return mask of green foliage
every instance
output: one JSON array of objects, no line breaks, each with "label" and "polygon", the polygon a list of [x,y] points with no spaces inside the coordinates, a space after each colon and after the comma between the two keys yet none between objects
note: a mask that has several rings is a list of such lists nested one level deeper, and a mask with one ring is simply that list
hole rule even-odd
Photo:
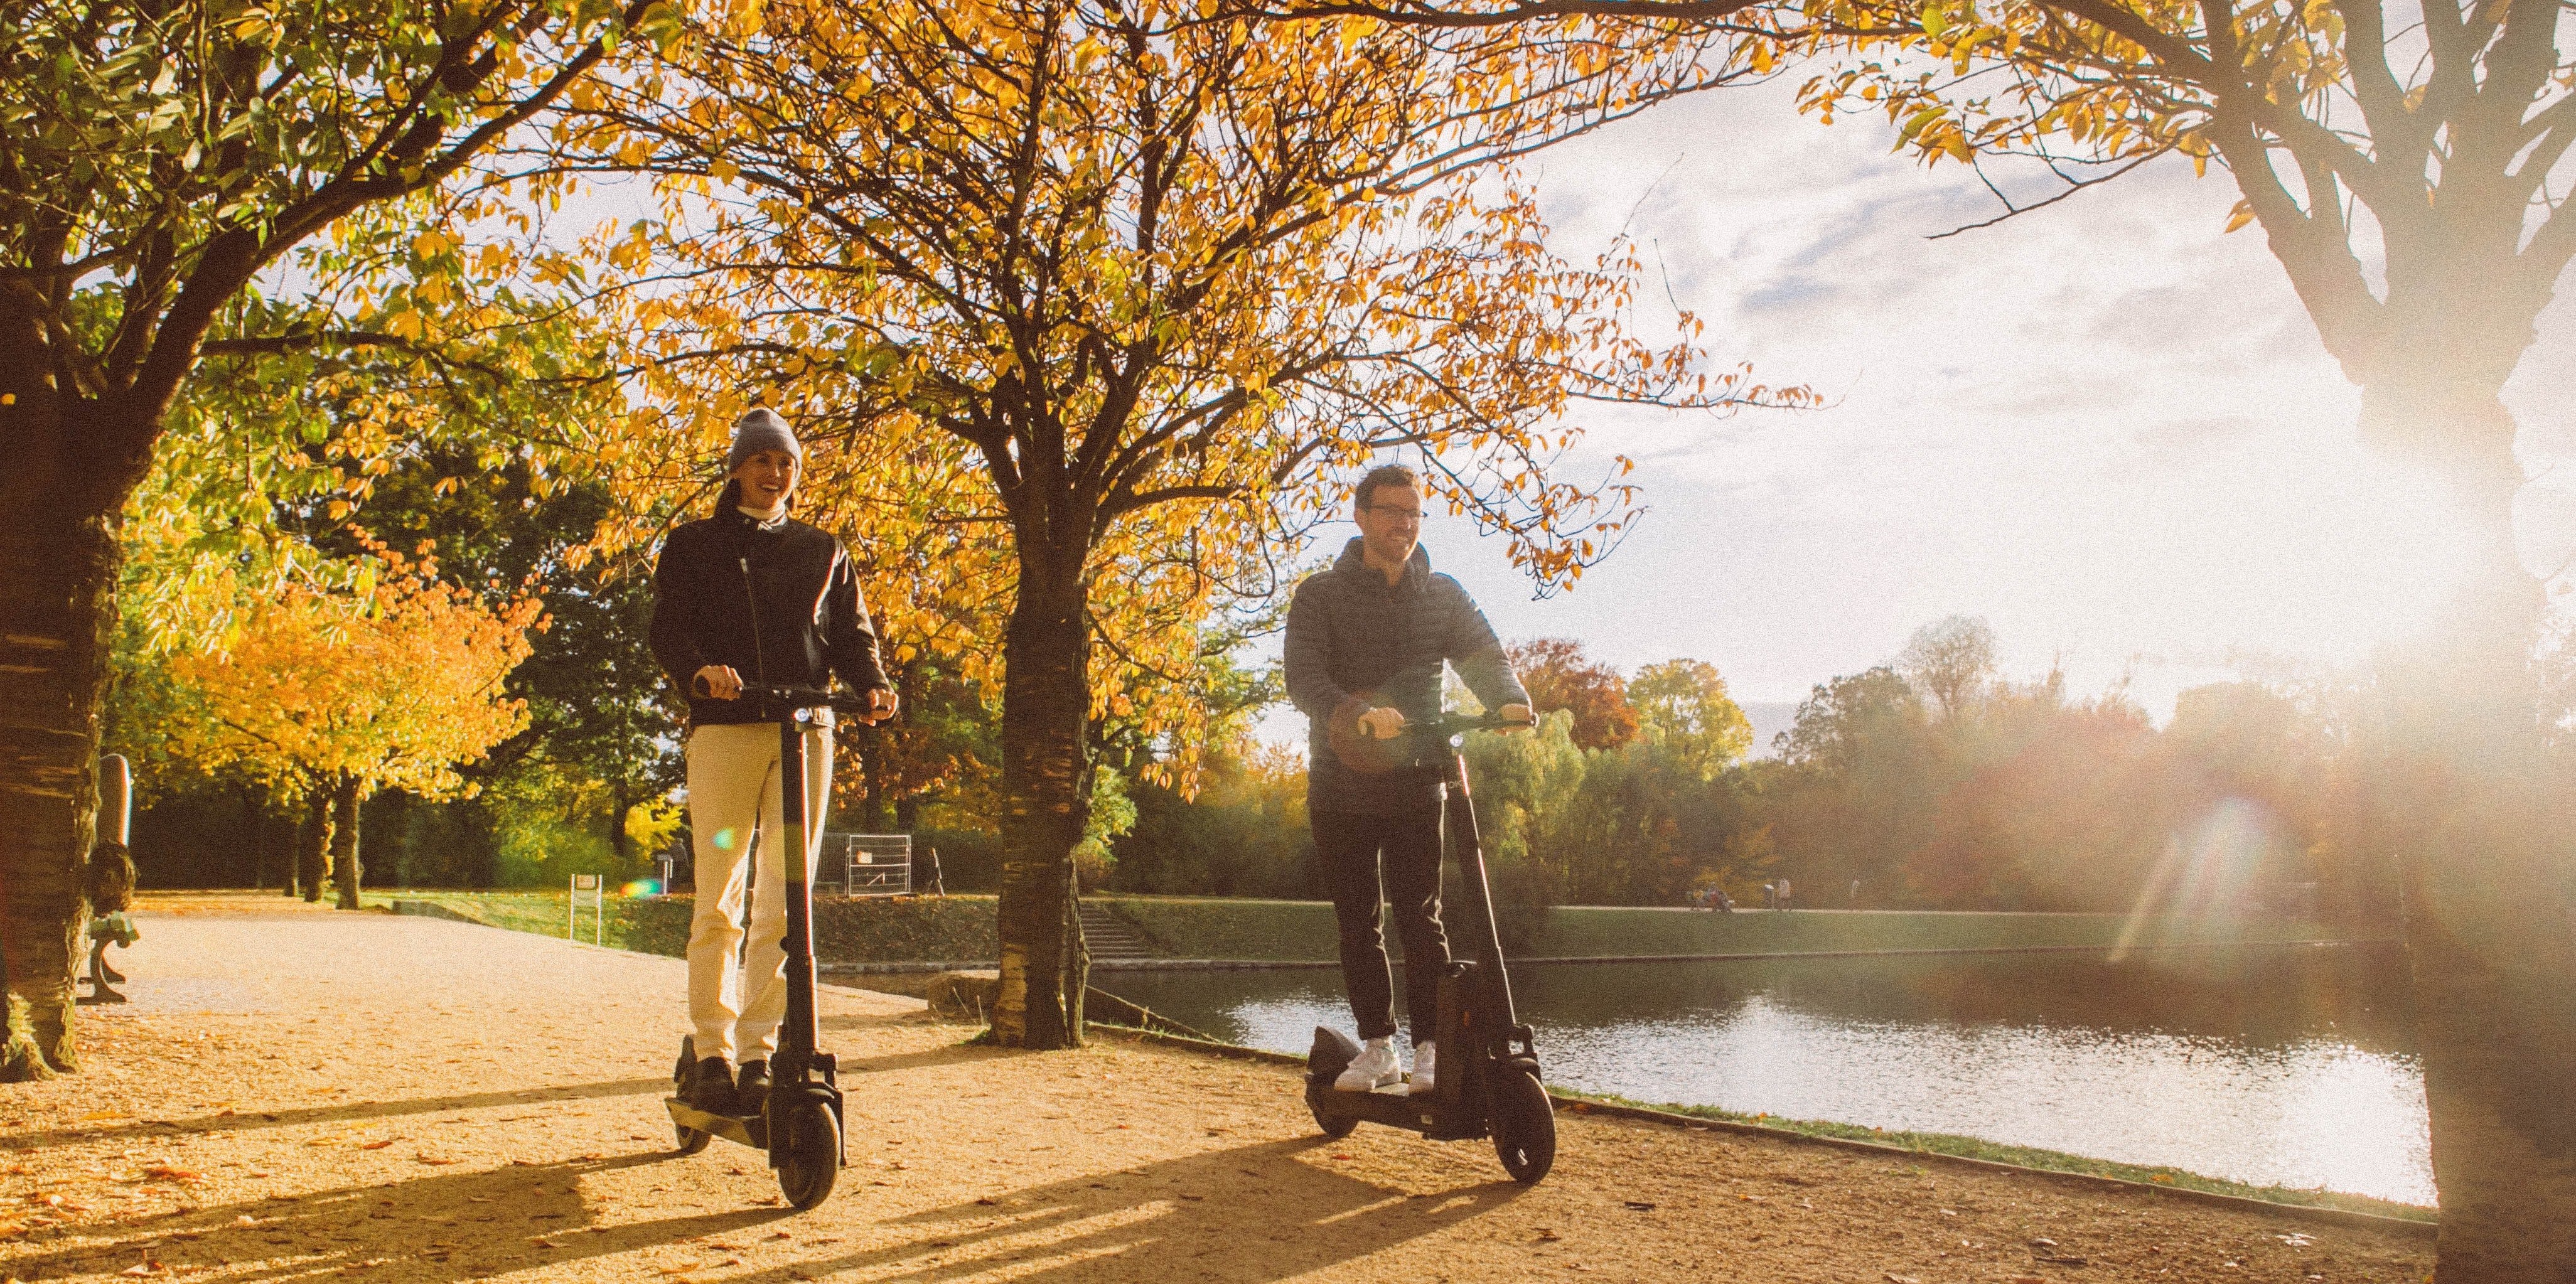
[{"label": "green foliage", "polygon": [[1129,786],[1135,826],[1114,844],[1118,865],[1107,886],[1118,892],[1231,896],[1288,897],[1319,893],[1310,874],[1311,840],[1307,826],[1303,764],[1292,753],[1275,748],[1255,748],[1248,756],[1222,752],[1209,755],[1195,796],[1148,780]]},{"label": "green foliage", "polygon": [[1094,766],[1089,808],[1085,814],[1084,832],[1072,855],[1082,891],[1089,892],[1106,884],[1117,862],[1111,841],[1131,831],[1138,817],[1138,808],[1128,794],[1128,784],[1118,771],[1106,766]]}]

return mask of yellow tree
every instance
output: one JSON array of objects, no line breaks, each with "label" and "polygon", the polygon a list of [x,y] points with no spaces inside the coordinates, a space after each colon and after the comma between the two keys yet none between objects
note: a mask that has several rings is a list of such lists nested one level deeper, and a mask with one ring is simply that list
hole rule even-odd
[{"label": "yellow tree", "polygon": [[1752,725],[1735,701],[1717,667],[1705,661],[1679,658],[1643,666],[1627,684],[1626,695],[1644,726],[1654,729],[1671,749],[1706,780],[1742,758],[1752,748]]},{"label": "yellow tree", "polygon": [[1274,588],[1278,556],[1343,497],[1331,483],[1384,451],[1416,451],[1451,505],[1510,535],[1514,558],[1543,586],[1563,585],[1608,548],[1634,512],[1625,486],[1551,475],[1579,433],[1561,417],[1585,398],[1712,407],[1769,394],[1703,371],[1693,346],[1651,349],[1630,335],[1626,249],[1596,267],[1559,262],[1509,162],[1530,149],[1720,78],[1686,39],[1625,59],[1588,37],[1541,45],[1420,34],[1363,22],[1283,30],[1090,0],[844,5],[795,0],[770,6],[757,36],[708,35],[692,48],[687,78],[640,75],[589,100],[600,163],[658,170],[671,185],[675,279],[645,330],[677,349],[776,352],[758,373],[688,390],[713,426],[753,394],[838,430],[836,455],[863,462],[818,499],[915,512],[939,541],[923,602],[977,601],[997,628],[960,639],[972,663],[999,668],[1002,688],[1003,971],[994,1029],[1005,1044],[1062,1048],[1080,1040],[1085,972],[1071,857],[1086,828],[1094,720],[1106,715],[1181,736],[1199,714],[1186,698],[1140,709],[1118,671],[1191,672],[1200,621],[1214,603]]},{"label": "yellow tree", "polygon": [[167,751],[204,769],[233,768],[268,787],[273,795],[327,808],[331,863],[340,909],[360,908],[359,814],[364,801],[382,788],[401,788],[427,798],[446,796],[464,785],[455,767],[473,761],[527,724],[525,701],[503,696],[503,680],[530,653],[529,630],[544,627],[536,600],[525,596],[494,610],[465,586],[442,582],[425,549],[417,561],[383,550],[356,592],[330,592],[299,583],[247,608],[230,645],[190,650],[168,658]]}]

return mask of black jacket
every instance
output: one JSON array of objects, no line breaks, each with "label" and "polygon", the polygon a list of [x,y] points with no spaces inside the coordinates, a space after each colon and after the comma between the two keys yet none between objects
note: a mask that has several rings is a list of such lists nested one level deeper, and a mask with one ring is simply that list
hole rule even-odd
[{"label": "black jacket", "polygon": [[1331,568],[1308,578],[1295,591],[1287,621],[1284,662],[1286,687],[1292,703],[1310,718],[1309,803],[1311,810],[1382,813],[1437,800],[1436,775],[1407,768],[1373,772],[1355,769],[1334,749],[1332,728],[1339,724],[1347,743],[1350,721],[1372,704],[1397,708],[1409,721],[1436,715],[1441,709],[1443,663],[1453,662],[1466,686],[1489,708],[1528,703],[1529,697],[1510,669],[1495,633],[1466,592],[1452,577],[1430,571],[1427,554],[1418,545],[1395,585],[1365,565],[1361,541],[1354,537]]},{"label": "black jacket", "polygon": [[850,689],[862,691],[890,686],[882,668],[877,640],[848,555],[835,536],[789,517],[764,525],[740,513],[729,484],[714,516],[680,526],[668,537],[658,559],[650,644],[658,663],[689,699],[691,726],[747,723],[760,720],[752,701],[699,698],[691,688],[697,670],[711,664],[733,667],[746,681],[822,688],[833,673]]}]

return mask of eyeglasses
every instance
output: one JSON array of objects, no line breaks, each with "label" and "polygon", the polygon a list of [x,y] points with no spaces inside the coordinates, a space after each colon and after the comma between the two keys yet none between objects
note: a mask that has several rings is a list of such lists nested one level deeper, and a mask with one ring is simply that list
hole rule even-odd
[{"label": "eyeglasses", "polygon": [[1382,519],[1399,523],[1418,524],[1423,520],[1425,515],[1422,510],[1380,505],[1374,505],[1365,511],[1378,514]]}]

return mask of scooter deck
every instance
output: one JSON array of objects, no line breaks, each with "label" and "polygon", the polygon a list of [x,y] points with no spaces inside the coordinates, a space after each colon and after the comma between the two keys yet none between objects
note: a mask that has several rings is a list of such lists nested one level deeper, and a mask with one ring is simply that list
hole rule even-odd
[{"label": "scooter deck", "polygon": [[762,1150],[768,1149],[766,1115],[742,1117],[709,1113],[691,1106],[679,1097],[667,1097],[665,1103],[674,1122],[678,1126]]}]

